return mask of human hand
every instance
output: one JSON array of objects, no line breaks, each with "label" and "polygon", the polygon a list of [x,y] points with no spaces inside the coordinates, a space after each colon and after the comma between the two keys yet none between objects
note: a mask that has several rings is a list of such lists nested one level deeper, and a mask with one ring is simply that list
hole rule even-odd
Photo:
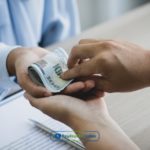
[{"label": "human hand", "polygon": [[[90,96],[83,99],[82,100],[71,96],[61,95],[56,95],[48,97],[39,98],[35,98],[29,94],[28,93],[24,93],[25,97],[28,99],[32,106],[33,106],[39,109],[46,114],[57,120],[61,121],[67,124],[70,122],[74,121],[71,119],[75,119],[74,122],[76,119],[74,118],[81,118],[81,119],[86,117],[88,119],[86,120],[93,119],[93,113],[90,112],[93,111],[94,113],[95,111],[95,117],[98,118],[96,117],[104,118],[100,115],[108,115],[108,111],[105,103],[104,100],[99,98],[99,96],[93,95]],[[103,95],[103,93],[100,94]],[[91,118],[89,116],[90,114]],[[91,109],[91,111],[89,110]]]},{"label": "human hand", "polygon": [[76,133],[80,135],[84,134],[84,131],[94,131],[100,134],[100,139],[95,140],[94,142],[92,141],[87,142],[85,138],[82,138],[82,136],[79,136],[79,137],[83,143],[87,150],[91,150],[92,149],[97,150],[101,149],[102,150],[121,150],[119,149],[124,150],[128,149],[133,150],[137,150],[138,148],[137,147],[125,134],[113,120],[110,116],[108,112],[106,104],[104,100],[94,95],[90,95],[90,97],[86,97],[85,99],[80,99],[68,96],[62,95],[58,95],[52,96],[45,98],[35,98],[30,95],[26,93],[25,92],[25,97],[28,99],[32,106],[33,106],[40,110],[44,113],[50,116],[55,119],[60,121],[66,124],[72,128]]},{"label": "human hand", "polygon": [[[14,50],[8,55],[7,64],[8,71],[10,75],[15,75],[17,76],[17,80],[20,85],[22,88],[33,96],[36,97],[40,97],[49,96],[53,94],[45,88],[34,83],[33,83],[28,74],[28,67],[33,63],[39,60],[50,52],[45,49],[41,48],[22,48],[22,47]],[[89,90],[95,86],[94,82],[90,80],[85,80],[87,81],[78,81],[73,83],[66,88],[63,92],[63,93],[68,94],[76,93],[77,91],[86,90],[86,91]]]},{"label": "human hand", "polygon": [[7,63],[7,68],[10,75],[16,75],[17,79],[17,81],[22,88],[26,91],[32,95],[36,97],[50,96],[51,94],[47,89],[41,86],[37,85],[34,83],[33,83],[28,74],[28,67],[33,63],[37,61],[42,57],[48,53],[49,52],[44,49],[40,48],[26,48],[20,47],[11,51],[9,55],[8,54]]},{"label": "human hand", "polygon": [[[70,79],[78,77],[86,77],[88,76],[95,81],[97,90],[98,89],[103,90],[107,92],[124,92],[131,91],[146,87],[150,85],[150,68],[149,70],[150,62],[150,53],[143,48],[139,46],[132,44],[128,42],[124,42],[109,40],[81,40],[77,46],[73,47],[72,51],[71,51],[68,63],[69,70],[62,74],[62,78],[65,79]],[[77,62],[80,62],[82,61],[84,62],[80,64]],[[89,60],[85,61],[83,61],[87,59]]]}]

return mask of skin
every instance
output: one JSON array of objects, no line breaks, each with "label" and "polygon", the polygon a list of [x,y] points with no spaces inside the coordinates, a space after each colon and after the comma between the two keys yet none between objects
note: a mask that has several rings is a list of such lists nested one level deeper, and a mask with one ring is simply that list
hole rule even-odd
[{"label": "skin", "polygon": [[[39,60],[50,52],[45,49],[37,47],[33,48],[21,48],[23,47],[12,50],[8,56],[7,61],[7,68],[10,76],[11,75],[16,75],[18,83],[19,83],[22,88],[33,96],[36,97],[44,97],[52,95],[52,93],[45,88],[37,85],[32,82],[28,75],[28,70],[27,68],[33,63]],[[82,91],[88,91],[95,87],[95,83],[94,81],[87,78],[85,81],[85,78],[83,82],[83,80],[78,80],[77,82],[73,83],[66,88],[63,92],[63,93],[68,94],[77,93],[75,92]]]},{"label": "skin", "polygon": [[[94,80],[96,84],[96,88],[108,92],[127,92],[137,90],[146,87],[150,86],[150,68],[149,70],[150,62],[150,52],[141,47],[131,43],[127,42],[108,40],[81,40],[78,45],[74,46],[71,51],[68,63],[69,70],[64,73],[61,77],[65,80],[80,77],[90,77]],[[77,63],[81,61],[83,63]]]},{"label": "skin", "polygon": [[98,97],[100,96],[92,95],[88,96],[84,99],[80,99],[73,97],[62,95],[51,96],[46,98],[35,98],[30,95],[26,93],[25,92],[25,97],[28,99],[32,106],[36,107],[44,113],[66,124],[72,128],[76,133],[81,135],[84,131],[96,131],[100,134],[100,138],[98,141],[92,142],[88,142],[87,143],[85,139],[80,138],[87,150],[91,150],[92,149],[97,150],[101,149],[102,150],[128,150],[126,149],[134,150],[138,150],[138,148],[125,134],[121,129],[115,122],[111,117],[108,112],[104,99]]}]

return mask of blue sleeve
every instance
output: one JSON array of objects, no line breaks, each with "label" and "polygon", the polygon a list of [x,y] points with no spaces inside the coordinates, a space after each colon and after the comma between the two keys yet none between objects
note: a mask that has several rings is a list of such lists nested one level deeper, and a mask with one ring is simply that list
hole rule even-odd
[{"label": "blue sleeve", "polygon": [[21,89],[14,81],[15,77],[10,77],[8,73],[6,63],[8,55],[12,50],[18,47],[21,47],[19,46],[9,46],[2,43],[0,43],[0,101],[5,97]]},{"label": "blue sleeve", "polygon": [[14,49],[20,46],[9,46],[2,43],[0,43],[0,80],[4,79],[9,78],[9,75],[7,69],[6,62],[8,54]]},{"label": "blue sleeve", "polygon": [[44,14],[43,18],[42,35],[41,39],[40,46],[44,47],[67,38],[78,34],[80,31],[80,27],[78,11],[76,0],[53,0],[49,1],[45,1]]}]

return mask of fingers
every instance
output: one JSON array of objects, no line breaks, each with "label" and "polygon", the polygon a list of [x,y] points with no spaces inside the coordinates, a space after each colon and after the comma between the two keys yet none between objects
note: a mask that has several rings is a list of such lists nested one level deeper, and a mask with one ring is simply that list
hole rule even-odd
[{"label": "fingers", "polygon": [[63,92],[65,94],[70,94],[75,93],[79,91],[83,91],[81,90],[85,89],[85,85],[84,82],[80,81],[79,83],[79,81],[71,84],[67,87],[66,88]]},{"label": "fingers", "polygon": [[41,86],[39,86],[32,82],[29,76],[27,76],[29,75],[25,73],[21,75],[21,79],[19,79],[19,83],[23,89],[29,93],[33,96],[36,97],[41,97],[50,96],[53,94],[50,92],[45,88]]},{"label": "fingers", "polygon": [[68,61],[68,67],[71,68],[75,66],[78,61],[84,59],[91,58],[98,55],[99,54],[104,51],[109,50],[115,47],[116,47],[116,43],[111,40],[99,40],[99,41],[91,39],[87,39],[85,40],[81,40],[79,43],[79,45],[73,47],[70,54]]},{"label": "fingers", "polygon": [[68,60],[68,67],[71,68],[79,61],[77,60],[91,58],[95,56],[97,53],[97,45],[95,44],[80,44],[82,45],[78,45],[73,47]]},{"label": "fingers", "polygon": [[95,94],[94,95],[96,94],[98,97],[102,97],[104,96],[104,92],[112,92],[113,90],[113,88],[111,82],[106,78],[100,75],[92,75],[92,76],[81,78],[82,82],[84,82],[85,86],[85,92],[92,90],[93,90]]},{"label": "fingers", "polygon": [[83,92],[87,92],[94,88],[95,86],[95,82],[92,80],[88,80],[86,81],[85,82],[85,88]]},{"label": "fingers", "polygon": [[88,61],[76,66],[65,72],[61,75],[61,78],[65,80],[74,79],[72,78],[82,77],[89,76],[95,73],[98,73],[95,71],[97,71],[96,67],[96,63],[94,59],[92,59]]},{"label": "fingers", "polygon": [[72,94],[76,93],[80,91],[81,92],[87,92],[91,90],[91,89],[95,87],[95,82],[92,80],[88,80],[84,81],[78,81],[74,83],[71,84],[67,87],[66,88],[62,93],[65,94]]}]

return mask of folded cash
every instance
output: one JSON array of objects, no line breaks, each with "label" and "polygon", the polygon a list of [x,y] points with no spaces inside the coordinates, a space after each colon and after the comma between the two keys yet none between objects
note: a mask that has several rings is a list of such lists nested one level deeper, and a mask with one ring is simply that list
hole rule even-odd
[{"label": "folded cash", "polygon": [[45,56],[40,60],[34,63],[28,67],[28,73],[32,81],[38,85],[44,86],[45,87],[51,92],[56,93],[61,91],[70,84],[72,80],[69,80],[67,81],[60,78],[61,73],[67,70],[68,69],[67,64],[68,56],[64,49],[62,48],[58,48],[50,52],[49,53],[49,54]]}]

